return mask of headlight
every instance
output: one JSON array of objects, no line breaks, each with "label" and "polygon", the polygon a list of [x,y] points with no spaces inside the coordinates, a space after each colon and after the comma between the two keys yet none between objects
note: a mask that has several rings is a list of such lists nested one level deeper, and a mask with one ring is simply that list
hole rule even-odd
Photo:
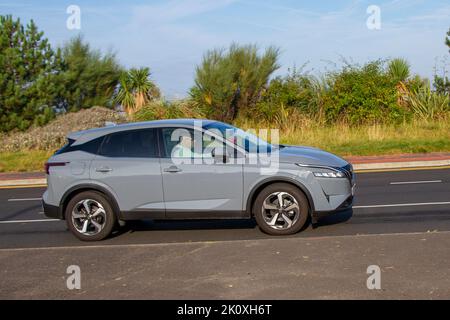
[{"label": "headlight", "polygon": [[314,176],[318,177],[331,178],[343,178],[345,176],[343,172],[338,171],[336,172],[313,172]]},{"label": "headlight", "polygon": [[306,164],[296,163],[297,166],[304,168],[322,169],[329,170],[328,172],[313,172],[313,173],[315,177],[328,178],[342,178],[346,176],[344,172],[341,171],[336,168],[328,166],[316,165],[312,165]]}]

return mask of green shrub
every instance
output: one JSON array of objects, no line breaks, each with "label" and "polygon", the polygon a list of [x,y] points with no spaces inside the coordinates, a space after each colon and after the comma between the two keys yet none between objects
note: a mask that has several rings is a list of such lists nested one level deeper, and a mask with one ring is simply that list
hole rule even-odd
[{"label": "green shrub", "polygon": [[55,118],[55,113],[52,108],[46,107],[43,112],[43,113],[38,115],[34,120],[34,124],[37,126],[43,126]]},{"label": "green shrub", "polygon": [[268,104],[274,106],[281,104],[288,107],[293,107],[305,112],[315,112],[317,111],[314,105],[311,105],[311,101],[314,94],[313,82],[314,80],[312,77],[298,73],[295,70],[294,72],[284,77],[278,77],[272,80],[267,88],[262,95],[260,104]]},{"label": "green shrub", "polygon": [[260,56],[257,47],[253,45],[240,46],[233,43],[227,51],[220,49],[213,50],[206,53],[200,66],[196,68],[195,84],[190,93],[192,99],[205,110],[208,117],[224,121],[231,121],[235,119],[239,113],[247,114],[258,101],[262,91],[267,84],[270,76],[279,67],[277,63],[279,52],[278,48],[270,47]]},{"label": "green shrub", "polygon": [[343,121],[353,124],[362,123],[374,123],[390,121],[398,121],[404,119],[406,111],[397,104],[397,98],[396,79],[392,78],[383,68],[383,62],[377,61],[368,63],[361,67],[349,65],[345,66],[341,71],[328,74],[327,81],[330,89],[325,94],[324,98],[326,119],[330,122]]},{"label": "green shrub", "polygon": [[260,102],[258,102],[252,113],[252,117],[259,118],[264,121],[273,122],[280,126],[288,125],[290,117],[293,113],[314,118],[319,121],[322,113],[323,105],[322,98],[326,88],[322,80],[307,74],[303,74],[295,69],[285,77],[277,77],[271,81],[267,89],[262,93]]}]

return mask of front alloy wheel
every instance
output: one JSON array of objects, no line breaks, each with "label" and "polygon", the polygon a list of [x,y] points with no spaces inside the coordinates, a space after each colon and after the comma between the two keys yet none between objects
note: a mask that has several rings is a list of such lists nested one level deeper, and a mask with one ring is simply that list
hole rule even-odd
[{"label": "front alloy wheel", "polygon": [[307,220],[309,213],[309,204],[307,198],[301,190],[291,184],[281,183],[276,183],[268,186],[260,192],[255,201],[253,208],[253,213],[260,228],[266,233],[274,235],[284,235],[293,234],[301,230]]},{"label": "front alloy wheel", "polygon": [[283,230],[291,228],[297,221],[300,216],[300,208],[298,203],[294,196],[286,192],[275,192],[266,197],[263,203],[262,210],[262,214],[265,221],[270,227],[276,230]]}]

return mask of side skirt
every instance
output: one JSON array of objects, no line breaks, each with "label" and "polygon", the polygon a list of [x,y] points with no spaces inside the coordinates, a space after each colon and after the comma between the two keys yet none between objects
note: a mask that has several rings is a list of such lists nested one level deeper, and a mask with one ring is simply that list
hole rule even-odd
[{"label": "side skirt", "polygon": [[245,211],[214,211],[192,210],[185,210],[181,211],[175,210],[158,211],[152,210],[135,210],[133,211],[124,211],[120,213],[119,218],[122,220],[139,220],[143,219],[164,220],[173,220],[196,219],[247,219],[251,217],[249,213]]}]

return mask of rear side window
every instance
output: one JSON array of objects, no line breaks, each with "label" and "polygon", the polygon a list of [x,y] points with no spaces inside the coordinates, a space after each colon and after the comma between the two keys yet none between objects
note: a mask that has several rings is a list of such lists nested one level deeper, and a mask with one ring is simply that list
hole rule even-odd
[{"label": "rear side window", "polygon": [[78,145],[74,145],[72,144],[76,141],[75,140],[69,139],[67,144],[55,153],[55,154],[59,154],[76,151],[83,151],[92,154],[97,154],[104,137],[100,137]]},{"label": "rear side window", "polygon": [[71,139],[67,139],[67,143],[62,147],[55,152],[55,155],[60,154],[67,152],[67,151],[75,141],[76,140]]},{"label": "rear side window", "polygon": [[141,130],[133,130],[114,133],[106,136],[104,141],[101,147],[100,154],[107,157],[124,157],[147,158],[151,158],[158,157],[158,148],[156,134],[156,129],[143,129]]}]

